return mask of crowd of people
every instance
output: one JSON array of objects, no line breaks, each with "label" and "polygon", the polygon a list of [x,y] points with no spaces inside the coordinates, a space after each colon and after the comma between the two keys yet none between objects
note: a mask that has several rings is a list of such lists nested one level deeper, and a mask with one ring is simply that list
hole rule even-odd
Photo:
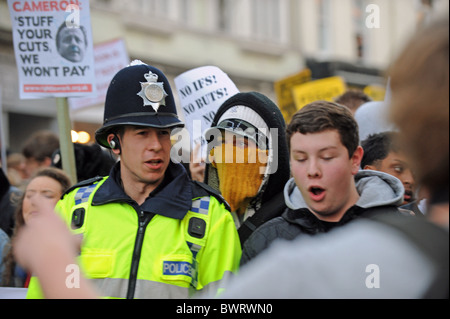
[{"label": "crowd of people", "polygon": [[[287,123],[275,103],[258,92],[238,93],[222,104],[205,136],[208,146],[205,165],[177,163],[171,160],[171,130],[185,126],[178,117],[174,97],[168,80],[161,70],[141,62],[133,63],[116,74],[109,87],[105,103],[104,123],[95,136],[97,144],[87,147],[76,145],[78,181],[71,181],[61,169],[58,141],[50,132],[42,132],[23,148],[23,158],[16,156],[17,165],[11,167],[20,177],[17,182],[0,170],[0,217],[1,287],[28,287],[27,298],[236,298],[448,298],[449,209],[448,205],[449,87],[449,20],[441,20],[417,32],[392,65],[389,74],[392,91],[391,101],[381,103],[375,122],[376,103],[360,92],[351,91],[333,102],[316,101],[300,109]],[[78,265],[81,270],[76,288],[67,284],[67,265]],[[383,270],[372,275],[373,268]]]}]

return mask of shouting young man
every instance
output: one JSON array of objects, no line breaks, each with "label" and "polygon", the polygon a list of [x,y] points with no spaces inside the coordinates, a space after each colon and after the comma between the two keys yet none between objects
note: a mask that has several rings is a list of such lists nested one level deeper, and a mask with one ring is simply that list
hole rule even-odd
[{"label": "shouting young man", "polygon": [[318,101],[306,106],[295,114],[287,130],[287,135],[290,151],[291,170],[293,177],[287,184],[284,191],[285,201],[288,208],[283,215],[268,222],[255,231],[245,244],[243,250],[242,264],[253,258],[277,239],[286,239],[291,240],[301,235],[312,235],[325,232],[361,217],[371,216],[380,212],[392,211],[392,213],[399,213],[395,207],[403,202],[404,190],[400,181],[386,174],[372,171],[360,171],[360,165],[364,152],[359,143],[358,126],[348,107],[330,102]]}]

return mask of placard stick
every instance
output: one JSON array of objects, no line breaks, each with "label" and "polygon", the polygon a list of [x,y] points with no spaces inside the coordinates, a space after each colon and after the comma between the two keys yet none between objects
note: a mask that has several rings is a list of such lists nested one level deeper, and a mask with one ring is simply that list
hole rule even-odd
[{"label": "placard stick", "polygon": [[69,107],[67,98],[56,98],[57,106],[57,114],[59,131],[62,166],[63,170],[68,174],[71,179],[73,184],[75,184],[78,182],[75,162],[75,158],[74,149],[71,136],[71,124],[69,112]]}]

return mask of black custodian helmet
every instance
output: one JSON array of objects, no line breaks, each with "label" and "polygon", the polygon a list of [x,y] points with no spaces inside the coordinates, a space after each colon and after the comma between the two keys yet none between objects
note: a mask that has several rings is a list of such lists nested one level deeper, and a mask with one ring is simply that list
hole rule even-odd
[{"label": "black custodian helmet", "polygon": [[172,91],[169,82],[164,74],[157,68],[144,64],[139,61],[134,61],[131,65],[123,69],[116,74],[110,84],[108,89],[105,103],[103,127],[98,130],[95,137],[98,144],[107,148],[111,148],[107,140],[108,135],[114,132],[116,128],[126,125],[141,126],[159,128],[167,128],[184,127],[184,123],[178,118],[177,111]]}]

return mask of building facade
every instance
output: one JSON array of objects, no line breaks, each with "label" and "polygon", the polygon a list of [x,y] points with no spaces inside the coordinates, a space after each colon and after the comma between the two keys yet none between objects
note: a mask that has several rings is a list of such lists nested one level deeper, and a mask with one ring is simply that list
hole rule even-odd
[{"label": "building facade", "polygon": [[[372,84],[384,85],[383,72],[415,29],[438,12],[448,11],[448,0],[438,0],[246,0],[90,0],[91,18],[94,43],[100,43],[119,38],[124,39],[130,59],[138,59],[162,69],[172,83],[176,76],[190,69],[207,65],[215,65],[227,73],[241,91],[260,91],[276,101],[273,82],[311,67],[313,78],[340,75],[353,86],[363,87]],[[39,100],[20,100],[17,87],[18,79],[12,43],[11,24],[6,0],[0,0],[0,85],[2,89],[3,118],[1,126],[7,146],[13,152],[20,151],[22,141],[34,131],[40,129],[51,129],[57,131],[56,104],[53,99]],[[72,126],[76,130],[85,130],[92,134],[102,125],[103,105],[96,105],[71,113]]]}]

